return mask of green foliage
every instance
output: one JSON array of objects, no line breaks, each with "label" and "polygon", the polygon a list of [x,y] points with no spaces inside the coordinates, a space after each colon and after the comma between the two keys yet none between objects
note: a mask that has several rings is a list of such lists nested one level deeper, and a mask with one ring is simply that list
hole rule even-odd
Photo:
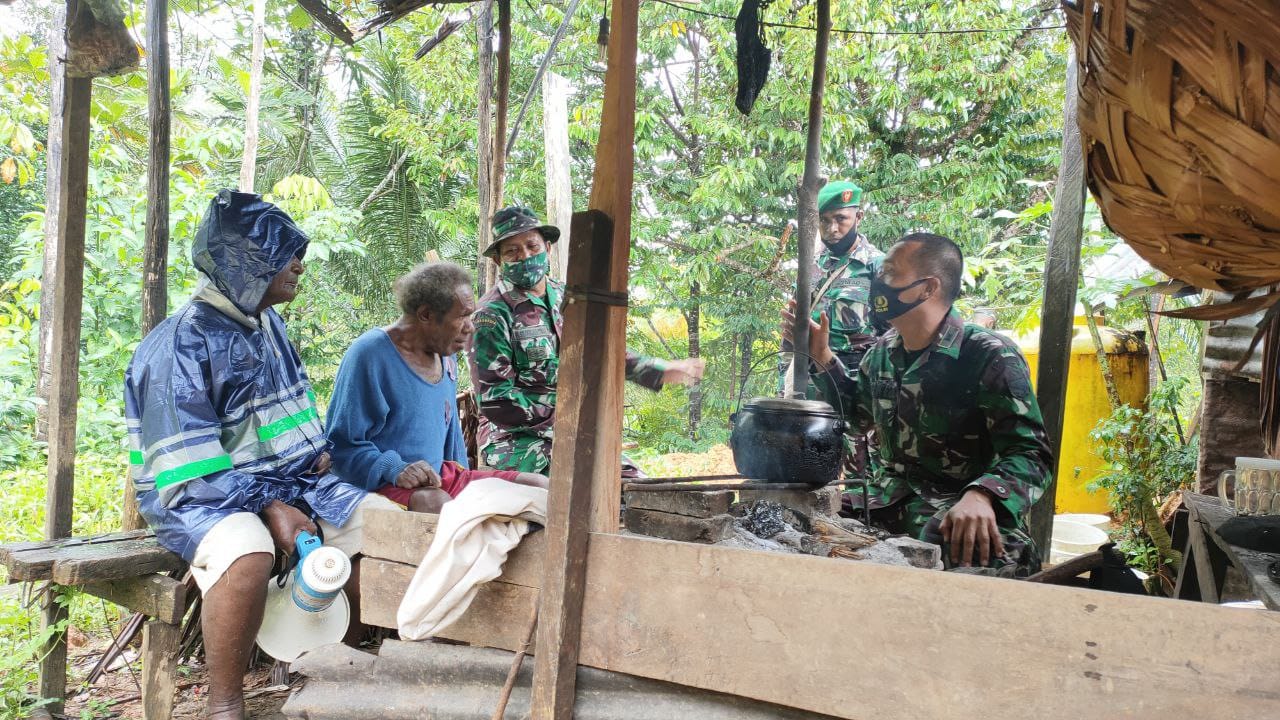
[{"label": "green foliage", "polygon": [[1157,574],[1173,563],[1177,556],[1170,546],[1168,535],[1159,521],[1157,507],[1171,492],[1191,486],[1195,476],[1197,457],[1196,442],[1183,444],[1172,422],[1179,408],[1179,399],[1189,383],[1186,378],[1177,378],[1156,386],[1149,396],[1147,409],[1138,409],[1126,405],[1117,409],[1091,432],[1091,438],[1098,443],[1100,455],[1107,467],[1089,486],[1089,490],[1103,489],[1108,491],[1113,511],[1122,522],[1120,546],[1137,566],[1151,574]]}]

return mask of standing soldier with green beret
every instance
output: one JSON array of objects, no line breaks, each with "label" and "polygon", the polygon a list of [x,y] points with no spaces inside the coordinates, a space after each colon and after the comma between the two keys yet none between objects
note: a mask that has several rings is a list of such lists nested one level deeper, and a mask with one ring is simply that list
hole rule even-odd
[{"label": "standing soldier with green beret", "polygon": [[[862,189],[850,181],[833,181],[823,186],[818,196],[819,228],[823,249],[810,273],[812,318],[816,320],[825,312],[831,322],[830,349],[850,368],[857,368],[865,351],[889,326],[874,323],[870,313],[869,290],[872,279],[880,269],[885,255],[857,231],[865,212],[860,207]],[[850,430],[847,471],[849,475],[860,476],[866,471],[867,436]],[[790,382],[790,372],[784,369],[784,385]]]},{"label": "standing soldier with green beret", "polygon": [[[549,277],[548,246],[560,238],[559,228],[542,224],[530,209],[512,206],[496,212],[492,221],[494,240],[484,254],[500,266],[500,280],[483,296],[473,317],[475,330],[467,350],[471,374],[482,418],[477,436],[482,464],[495,469],[547,474],[550,464],[562,323],[563,284]],[[700,359],[668,361],[627,352],[626,379],[655,391],[668,383],[694,384],[701,378],[705,363]],[[623,457],[623,476],[638,476],[638,469]]]}]

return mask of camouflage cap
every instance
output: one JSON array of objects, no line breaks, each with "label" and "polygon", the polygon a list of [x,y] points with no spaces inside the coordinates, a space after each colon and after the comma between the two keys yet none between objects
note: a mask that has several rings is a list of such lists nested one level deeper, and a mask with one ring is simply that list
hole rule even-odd
[{"label": "camouflage cap", "polygon": [[817,203],[819,213],[826,212],[847,207],[855,207],[859,205],[862,193],[862,189],[854,183],[847,181],[834,181],[825,185],[819,192]]},{"label": "camouflage cap", "polygon": [[491,220],[493,241],[482,254],[496,260],[498,256],[498,248],[502,241],[530,230],[536,230],[542,235],[548,244],[555,243],[560,237],[560,230],[555,226],[541,224],[535,213],[528,208],[520,206],[508,206],[495,213]]}]

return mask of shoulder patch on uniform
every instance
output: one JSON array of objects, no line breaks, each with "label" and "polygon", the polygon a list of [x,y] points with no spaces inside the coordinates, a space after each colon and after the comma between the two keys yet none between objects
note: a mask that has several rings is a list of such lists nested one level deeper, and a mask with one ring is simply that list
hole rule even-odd
[{"label": "shoulder patch on uniform", "polygon": [[498,318],[491,314],[482,312],[478,312],[472,316],[472,322],[477,328],[482,327],[496,327],[500,324]]}]

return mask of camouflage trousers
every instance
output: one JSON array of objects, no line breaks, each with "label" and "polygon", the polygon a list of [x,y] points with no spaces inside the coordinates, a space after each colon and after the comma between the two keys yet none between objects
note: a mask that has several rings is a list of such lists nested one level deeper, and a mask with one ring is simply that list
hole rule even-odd
[{"label": "camouflage trousers", "polygon": [[[485,466],[499,470],[510,470],[548,475],[550,470],[552,439],[531,434],[513,434],[491,441],[480,449],[480,458]],[[623,454],[621,477],[629,479],[644,476],[638,467]]]},{"label": "camouflage trousers", "polygon": [[[915,494],[886,507],[873,507],[870,513],[869,524],[896,534],[902,534],[941,546],[945,570],[958,569],[950,557],[950,544],[944,541],[941,531],[941,523],[954,501],[938,507]],[[978,572],[1003,577],[1025,577],[1039,571],[1041,562],[1035,543],[1026,532],[1019,528],[999,524],[1005,554],[996,558],[991,558],[986,567],[990,572]],[[863,520],[861,488],[851,488],[843,496],[843,513]],[[981,567],[977,550],[970,562],[975,569]]]}]

